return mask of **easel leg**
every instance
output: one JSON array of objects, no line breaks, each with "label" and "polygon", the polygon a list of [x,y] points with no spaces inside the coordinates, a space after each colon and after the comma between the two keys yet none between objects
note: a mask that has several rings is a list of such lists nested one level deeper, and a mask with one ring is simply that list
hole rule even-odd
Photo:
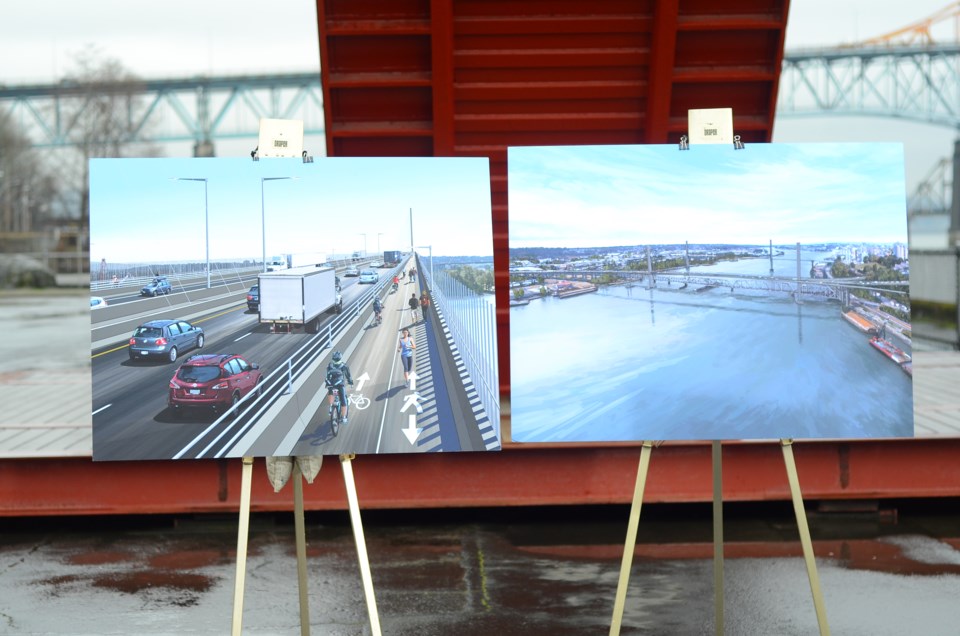
[{"label": "easel leg", "polygon": [[610,636],[617,636],[620,632],[627,590],[634,552],[643,496],[653,443],[645,440],[642,446],[629,520],[616,597],[610,632]]},{"label": "easel leg", "polygon": [[240,498],[239,525],[237,547],[237,564],[235,585],[234,606],[232,624],[232,636],[240,636],[242,629],[242,618],[245,575],[250,519],[250,509],[253,461],[253,457],[243,457],[241,489]]},{"label": "easel leg", "polygon": [[356,488],[351,463],[354,455],[341,455],[340,458],[347,495],[352,526],[356,543],[361,574],[372,634],[376,636],[381,636],[381,632],[374,593],[371,572],[365,544]]},{"label": "easel leg", "polygon": [[299,464],[294,460],[291,478],[293,482],[294,492],[294,512],[298,581],[300,610],[301,636],[309,636],[310,630],[309,604],[307,586],[307,569],[303,489],[303,481]]},{"label": "easel leg", "polygon": [[714,581],[715,603],[715,635],[720,636],[724,635],[724,559],[723,544],[724,540],[723,531],[722,482],[722,450],[720,441],[712,441],[713,487],[713,526],[714,548]]},{"label": "easel leg", "polygon": [[792,439],[782,439],[781,444],[796,517],[809,581],[814,603],[819,628],[821,636],[829,636],[830,632],[827,621],[824,603],[816,566],[809,529],[806,518],[792,446]]}]

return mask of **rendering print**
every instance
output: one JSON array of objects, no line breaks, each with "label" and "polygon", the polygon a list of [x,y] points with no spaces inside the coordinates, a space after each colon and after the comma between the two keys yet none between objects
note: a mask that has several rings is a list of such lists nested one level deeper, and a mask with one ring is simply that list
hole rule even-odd
[{"label": "rendering print", "polygon": [[900,144],[749,144],[739,151],[727,145],[673,146],[510,147],[508,154],[511,311],[510,316],[512,442],[539,442],[899,437],[913,436],[910,303],[903,156]]},{"label": "rendering print", "polygon": [[489,168],[486,158],[317,158],[310,164],[298,159],[209,159],[103,159],[90,162],[92,300],[91,305],[93,452],[94,460],[169,459],[500,450]]}]

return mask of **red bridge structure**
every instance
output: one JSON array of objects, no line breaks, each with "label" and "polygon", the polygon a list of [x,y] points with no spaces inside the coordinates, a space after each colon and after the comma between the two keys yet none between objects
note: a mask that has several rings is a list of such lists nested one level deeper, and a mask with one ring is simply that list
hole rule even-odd
[{"label": "red bridge structure", "polygon": [[[688,109],[732,107],[735,131],[746,144],[771,141],[789,0],[592,0],[317,0],[317,8],[328,156],[481,156],[490,158],[504,440],[502,452],[450,454],[363,456],[353,462],[361,504],[365,508],[417,508],[630,503],[641,444],[516,444],[510,442],[507,147],[521,145],[677,143],[686,130]],[[232,512],[238,508],[240,460],[92,463],[87,457],[0,462],[0,515]],[[950,437],[900,440],[830,440],[797,442],[794,446],[804,496],[810,500],[855,500],[910,497],[944,497],[960,495],[960,438]],[[710,443],[667,443],[654,452],[645,494],[646,502],[695,502],[712,500]],[[724,443],[724,498],[729,501],[789,500],[790,492],[778,442]],[[346,508],[341,472],[328,465],[305,493],[307,509]],[[290,494],[275,494],[257,463],[252,510],[289,510]]]}]

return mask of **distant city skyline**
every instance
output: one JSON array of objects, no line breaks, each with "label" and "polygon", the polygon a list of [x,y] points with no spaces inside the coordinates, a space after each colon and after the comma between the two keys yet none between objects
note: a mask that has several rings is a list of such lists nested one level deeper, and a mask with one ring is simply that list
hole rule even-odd
[{"label": "distant city skyline", "polygon": [[[674,241],[670,242],[647,244],[629,244],[621,243],[613,245],[597,245],[593,246],[579,245],[572,245],[556,247],[533,245],[511,248],[511,250],[538,249],[596,250],[611,249],[632,249],[648,247],[667,247],[684,246],[687,242],[691,248],[696,247],[760,247],[766,249],[770,247],[770,242],[753,243],[719,242],[720,243]],[[886,246],[907,245],[906,241],[880,242],[848,241],[825,241],[821,240],[807,243],[801,243],[801,248],[806,247],[866,245],[873,246]],[[772,247],[777,248],[790,248],[795,247],[796,243],[779,243],[773,242]]]},{"label": "distant city skyline", "polygon": [[434,255],[492,256],[492,227],[489,188],[489,166],[487,158],[318,158],[310,165],[298,159],[272,159],[255,162],[238,158],[180,159],[96,159],[91,161],[91,261],[115,263],[197,262],[205,260],[206,215],[209,219],[210,260],[261,259],[265,226],[266,256],[295,253],[349,254],[355,251],[409,250],[411,243],[411,211],[414,247],[430,246]]},{"label": "distant city skyline", "polygon": [[690,243],[757,245],[807,243],[884,243],[907,242],[907,225],[902,145],[891,143],[823,144],[752,144],[740,151],[726,145],[700,145],[681,152],[675,145],[616,146],[519,147],[508,150],[510,229],[510,248],[620,245],[633,244],[640,245]]}]

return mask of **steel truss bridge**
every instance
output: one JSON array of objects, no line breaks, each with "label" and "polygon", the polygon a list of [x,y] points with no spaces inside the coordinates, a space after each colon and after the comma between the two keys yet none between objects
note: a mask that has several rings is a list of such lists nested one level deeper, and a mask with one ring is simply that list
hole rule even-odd
[{"label": "steel truss bridge", "polygon": [[960,131],[960,43],[895,46],[873,46],[865,48],[837,48],[787,52],[784,57],[779,87],[777,115],[822,115],[827,114],[892,117],[945,126]]},{"label": "steel truss bridge", "polygon": [[[253,76],[229,76],[142,80],[95,84],[60,83],[0,87],[0,118],[9,117],[40,149],[78,145],[84,141],[83,113],[102,109],[108,100],[110,108],[119,110],[114,119],[122,128],[113,135],[130,144],[193,142],[196,156],[214,155],[216,140],[257,139],[260,118],[302,119],[305,135],[319,137],[312,154],[323,154],[324,121],[323,101],[319,71]],[[859,46],[787,51],[783,59],[776,113],[781,116],[821,116],[825,114],[890,117],[943,126],[960,132],[960,43],[921,43],[893,44],[881,41]],[[952,209],[951,199],[959,199],[949,157],[941,160],[910,198],[911,214],[941,214]]]},{"label": "steel truss bridge", "polygon": [[[574,271],[543,272],[544,277],[568,280],[592,281],[601,279],[608,280],[611,276],[628,282],[645,283],[648,287],[671,288],[679,289],[685,285],[696,289],[725,288],[784,294],[789,295],[799,302],[806,296],[839,301],[845,305],[849,304],[851,292],[856,289],[899,295],[907,293],[909,282],[883,282],[883,287],[865,282],[861,279],[820,279],[757,275],[686,273],[673,270],[656,272],[651,275],[649,271],[635,270],[578,270]],[[892,291],[889,287],[903,287],[902,291]]]},{"label": "steel truss bridge", "polygon": [[323,102],[318,71],[260,76],[230,76],[143,80],[93,84],[62,83],[49,85],[0,86],[0,117],[7,115],[33,140],[34,146],[43,148],[71,146],[80,143],[84,132],[82,124],[84,112],[103,107],[105,103],[118,111],[113,121],[121,122],[122,130],[113,132],[122,135],[127,144],[193,141],[199,149],[216,140],[258,137],[260,118],[298,119],[303,121],[305,134],[324,134]]},{"label": "steel truss bridge", "polygon": [[[82,131],[78,123],[84,110],[96,108],[105,96],[115,97],[112,107],[121,109],[125,138],[128,143],[154,143],[192,141],[198,144],[229,138],[257,138],[260,117],[303,119],[306,134],[324,134],[322,94],[319,71],[255,76],[231,76],[141,80],[88,85],[72,83],[0,86],[0,112],[13,118],[39,147],[56,147],[77,144]],[[835,114],[895,117],[945,126],[960,131],[960,43],[818,49],[785,52],[780,79],[777,114],[790,116]]]}]

